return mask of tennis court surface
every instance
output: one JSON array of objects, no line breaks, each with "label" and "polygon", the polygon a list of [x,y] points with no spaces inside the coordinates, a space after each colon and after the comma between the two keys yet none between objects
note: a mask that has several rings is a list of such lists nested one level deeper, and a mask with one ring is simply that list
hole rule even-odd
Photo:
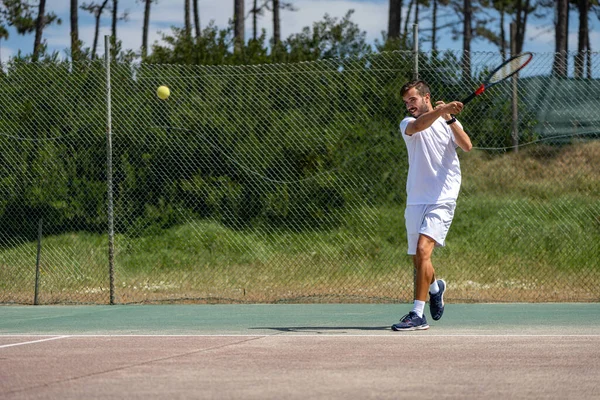
[{"label": "tennis court surface", "polygon": [[409,398],[600,398],[600,304],[449,304],[441,322],[430,321],[429,331],[393,332],[389,327],[411,308],[402,304],[323,304],[285,305],[130,305],[106,306],[0,306],[0,399],[161,398],[246,399],[322,399]]}]

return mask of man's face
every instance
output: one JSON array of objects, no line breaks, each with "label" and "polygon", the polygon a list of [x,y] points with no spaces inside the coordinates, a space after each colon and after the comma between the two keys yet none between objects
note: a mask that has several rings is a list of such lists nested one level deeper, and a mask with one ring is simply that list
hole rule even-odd
[{"label": "man's face", "polygon": [[404,94],[403,98],[407,111],[415,118],[419,117],[422,114],[429,111],[429,108],[427,100],[429,99],[429,94],[422,96],[419,94],[416,88],[411,88]]}]

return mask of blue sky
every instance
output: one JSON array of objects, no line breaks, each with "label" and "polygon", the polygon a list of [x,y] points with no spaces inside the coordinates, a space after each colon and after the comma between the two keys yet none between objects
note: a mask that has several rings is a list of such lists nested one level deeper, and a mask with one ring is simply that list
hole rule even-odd
[{"label": "blue sky", "polygon": [[[387,30],[387,20],[389,0],[292,0],[298,11],[281,11],[282,38],[301,31],[304,26],[311,26],[313,22],[322,20],[325,13],[341,19],[350,8],[355,10],[352,20],[359,25],[360,29],[367,32],[367,38],[371,42],[381,38],[381,32]],[[159,0],[152,7],[149,39],[150,43],[161,40],[161,33],[170,32],[170,26],[182,26],[184,0]],[[139,51],[142,39],[143,5],[135,0],[119,0],[120,11],[127,11],[129,15],[128,21],[118,23],[118,35],[125,48]],[[70,45],[69,26],[69,0],[47,0],[47,9],[56,13],[62,20],[62,26],[54,25],[44,30],[44,37],[50,51],[59,51],[63,56]],[[524,50],[539,52],[554,52],[553,13],[549,10],[548,17],[540,20],[532,18],[528,25]],[[201,26],[213,20],[218,27],[225,28],[233,13],[233,0],[199,0]],[[21,36],[11,31],[10,39],[0,42],[0,57],[3,62],[21,50],[26,53],[31,53],[33,45],[33,35]],[[94,18],[80,9],[79,16],[80,37],[86,47],[92,47],[94,28]],[[569,44],[571,50],[576,50],[578,21],[577,12],[571,12]],[[590,26],[590,41],[593,46],[600,41],[600,22],[593,14]],[[102,36],[110,34],[110,14],[106,11],[101,27],[98,54],[104,53]],[[450,49],[461,50],[462,43],[450,40],[450,34],[443,34],[438,46],[439,49]],[[496,47],[482,40],[476,40],[473,44],[472,51],[497,51]],[[260,21],[260,28],[266,28],[268,38],[272,32],[270,14],[265,14]],[[246,23],[246,38],[251,37],[251,18]],[[421,40],[421,49],[427,51],[431,45]],[[246,13],[251,8],[252,0],[246,0]],[[429,21],[423,21],[420,29],[425,30],[429,25]],[[445,18],[455,18],[452,14]]]}]

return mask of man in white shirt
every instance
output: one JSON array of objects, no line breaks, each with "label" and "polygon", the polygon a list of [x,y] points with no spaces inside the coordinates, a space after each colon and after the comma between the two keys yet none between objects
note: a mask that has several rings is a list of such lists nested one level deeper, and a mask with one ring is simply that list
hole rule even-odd
[{"label": "man in white shirt", "polygon": [[400,125],[401,133],[407,147],[409,162],[409,168],[407,180],[407,199],[405,215],[408,243],[408,254],[413,256],[413,263],[416,270],[416,288],[413,309],[391,328],[396,331],[413,330],[423,330],[429,328],[424,312],[428,291],[430,296],[430,310],[433,320],[439,320],[442,316],[444,309],[443,295],[446,289],[446,283],[442,280],[436,280],[431,258],[435,246],[444,246],[446,236],[452,221],[461,182],[460,165],[456,151],[457,146],[468,152],[473,147],[468,135],[454,116],[462,110],[463,104],[457,101],[446,104],[439,100],[434,107],[431,102],[431,94],[428,85],[422,81],[413,81],[404,85],[401,92],[407,110],[412,116],[404,118]]}]

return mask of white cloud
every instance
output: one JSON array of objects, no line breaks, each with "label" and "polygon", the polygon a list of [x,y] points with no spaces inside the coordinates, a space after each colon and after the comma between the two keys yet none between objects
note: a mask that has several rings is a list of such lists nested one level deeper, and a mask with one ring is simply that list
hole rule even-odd
[{"label": "white cloud", "polygon": [[0,56],[3,63],[5,61],[16,55],[15,51],[11,48],[6,47],[2,47],[1,49],[0,47]]}]

